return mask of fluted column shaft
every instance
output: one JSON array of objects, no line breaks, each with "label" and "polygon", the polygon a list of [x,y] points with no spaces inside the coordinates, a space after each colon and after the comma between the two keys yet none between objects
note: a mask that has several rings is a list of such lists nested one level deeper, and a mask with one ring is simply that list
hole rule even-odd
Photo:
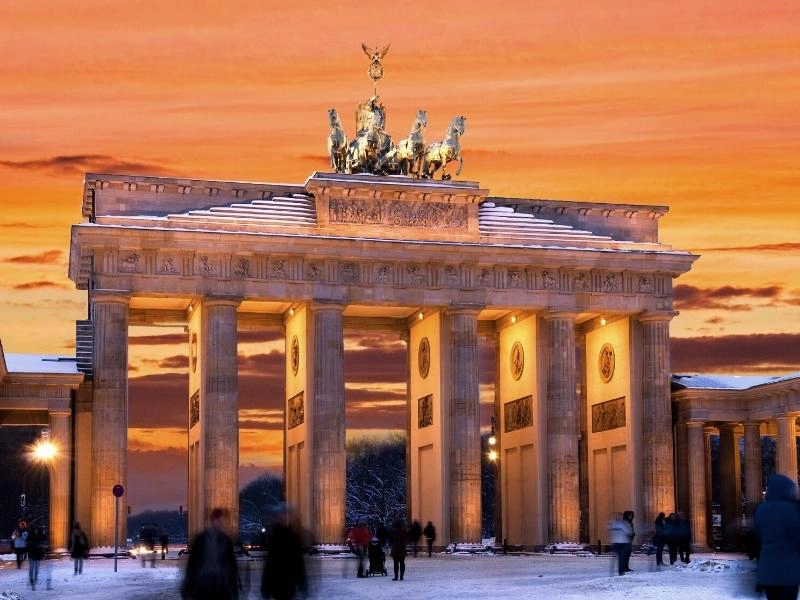
[{"label": "fluted column shaft", "polygon": [[448,384],[451,393],[450,412],[449,498],[450,504],[450,536],[453,541],[479,542],[481,538],[481,480],[479,380],[477,317],[478,310],[450,310],[448,317],[450,346],[450,380]]},{"label": "fluted column shaft", "polygon": [[51,411],[49,416],[50,440],[57,449],[50,470],[49,519],[50,545],[53,550],[66,549],[68,545],[70,526],[70,510],[72,494],[71,463],[72,452],[71,433],[71,413],[68,409],[61,411]]},{"label": "fluted column shaft", "polygon": [[[116,484],[127,485],[127,424],[128,402],[128,297],[108,295],[96,295],[93,299],[93,343],[94,347],[92,425],[92,510],[90,540],[93,546],[114,546],[115,499],[111,491]],[[119,503],[119,539],[122,544],[125,540],[127,507],[127,494],[121,497]]]},{"label": "fluted column shaft", "polygon": [[654,314],[640,317],[643,335],[643,355],[642,440],[643,505],[645,516],[645,522],[650,523],[659,512],[671,512],[675,508],[672,420],[670,385],[671,376],[670,368],[669,324],[672,314]]},{"label": "fluted column shaft", "polygon": [[340,541],[344,525],[346,485],[345,422],[344,348],[343,337],[343,306],[321,304],[312,306],[314,359],[313,370],[313,409],[311,418],[313,443],[312,506],[313,525],[316,529],[316,541],[320,543],[336,543]]},{"label": "fluted column shaft", "polygon": [[549,344],[547,382],[547,452],[549,464],[549,541],[554,542],[579,542],[580,505],[579,484],[578,410],[576,392],[576,368],[575,315],[564,313],[552,313],[545,316]]},{"label": "fluted column shaft", "polygon": [[737,494],[736,476],[737,472],[736,463],[739,459],[738,450],[734,433],[735,424],[719,425],[720,443],[720,507],[723,536],[723,546],[729,548],[735,546],[736,542],[735,535],[735,523],[739,515],[739,501]]},{"label": "fluted column shaft", "polygon": [[777,472],[786,476],[794,481],[798,481],[798,469],[796,439],[796,416],[782,416],[777,418],[778,432],[778,436],[776,442]]},{"label": "fluted column shaft", "polygon": [[204,464],[204,496],[205,518],[213,509],[220,508],[228,512],[230,520],[228,525],[233,533],[238,533],[239,514],[238,489],[239,447],[238,424],[237,309],[239,302],[235,300],[205,299],[202,305],[202,323],[203,329],[201,337],[202,382],[200,404],[202,413],[201,446]]},{"label": "fluted column shaft", "polygon": [[689,516],[692,532],[692,543],[694,547],[707,547],[707,541],[706,471],[704,427],[703,422],[689,422],[686,429],[687,453],[689,459],[687,463],[688,479]]},{"label": "fluted column shaft", "polygon": [[762,501],[762,460],[760,426],[760,422],[748,421],[744,423],[744,458],[745,480],[745,493],[748,517],[752,517],[753,511],[758,504]]}]

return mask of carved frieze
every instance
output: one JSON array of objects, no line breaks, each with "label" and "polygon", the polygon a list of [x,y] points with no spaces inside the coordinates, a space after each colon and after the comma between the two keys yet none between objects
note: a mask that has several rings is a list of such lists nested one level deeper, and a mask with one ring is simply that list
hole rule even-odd
[{"label": "carved frieze", "polygon": [[524,288],[525,286],[524,271],[517,269],[512,269],[508,271],[508,287],[515,289]]},{"label": "carved frieze", "polygon": [[444,269],[444,281],[447,285],[451,286],[460,284],[460,278],[459,267],[452,265],[447,265]]},{"label": "carved frieze", "polygon": [[521,398],[505,403],[504,408],[504,431],[507,433],[533,425],[533,417],[532,396],[528,395]]},{"label": "carved frieze", "polygon": [[196,259],[195,268],[195,272],[200,275],[207,276],[218,274],[218,268],[214,261],[208,255],[199,255]]},{"label": "carved frieze", "polygon": [[290,398],[287,402],[287,429],[292,429],[304,423],[304,392],[301,392]]},{"label": "carved frieze", "polygon": [[476,281],[476,287],[486,287],[492,284],[492,271],[487,268],[481,268],[477,274]]},{"label": "carved frieze", "polygon": [[598,359],[598,369],[601,379],[604,383],[608,383],[613,377],[615,369],[615,354],[613,346],[606,342],[601,348]]},{"label": "carved frieze", "polygon": [[296,376],[298,372],[300,360],[300,346],[299,341],[297,335],[294,335],[291,341],[290,350],[290,362],[293,376]]},{"label": "carved frieze", "polygon": [[637,277],[636,292],[639,293],[651,293],[653,290],[653,282],[651,277],[647,275],[640,275]]},{"label": "carved frieze", "polygon": [[522,344],[518,341],[513,344],[510,354],[510,368],[512,376],[515,380],[519,380],[524,370],[524,352]]},{"label": "carved frieze", "polygon": [[604,273],[602,281],[602,286],[601,291],[605,293],[613,293],[622,291],[622,281],[619,273]]},{"label": "carved frieze", "polygon": [[431,352],[430,343],[427,337],[423,337],[420,341],[418,351],[418,367],[421,378],[424,379],[428,376],[431,362]]},{"label": "carved frieze", "polygon": [[380,265],[375,268],[374,282],[380,284],[387,284],[392,283],[393,269],[391,265]]},{"label": "carved frieze", "polygon": [[411,264],[406,267],[407,283],[411,285],[424,285],[426,282],[425,268],[423,266],[415,264]]},{"label": "carved frieze", "polygon": [[589,291],[591,286],[590,285],[590,280],[589,275],[585,272],[578,272],[573,275],[572,281],[572,289],[575,291]]},{"label": "carved frieze", "polygon": [[346,263],[341,263],[339,272],[340,276],[340,280],[345,283],[353,283],[358,281],[358,264],[351,262]]},{"label": "carved frieze", "polygon": [[132,251],[131,253],[121,254],[120,255],[118,270],[122,273],[141,273],[143,268],[143,260],[141,255]]},{"label": "carved frieze", "polygon": [[545,290],[560,290],[560,279],[558,271],[548,270],[544,270],[541,274],[541,288]]},{"label": "carved frieze", "polygon": [[418,399],[418,428],[424,428],[433,425],[433,406],[432,395],[428,395]]},{"label": "carved frieze", "polygon": [[626,426],[625,403],[625,397],[621,397],[596,404],[592,406],[592,433],[597,433]]},{"label": "carved frieze", "polygon": [[305,279],[311,281],[318,281],[322,279],[322,265],[317,262],[311,262],[306,265],[305,274]]},{"label": "carved frieze", "polygon": [[171,256],[162,257],[159,263],[158,272],[160,274],[164,274],[169,275],[178,273],[177,259]]},{"label": "carved frieze", "polygon": [[233,262],[233,266],[232,270],[235,275],[241,278],[248,278],[252,277],[251,270],[251,264],[249,259],[244,257],[236,257]]},{"label": "carved frieze", "polygon": [[329,221],[333,224],[367,225],[448,230],[466,230],[468,219],[466,205],[430,202],[410,202],[406,201],[353,198],[333,198],[329,199]]},{"label": "carved frieze", "polygon": [[269,277],[273,279],[287,279],[287,261],[283,259],[278,259],[270,261]]},{"label": "carved frieze", "polygon": [[190,423],[189,427],[190,429],[198,423],[200,419],[200,393],[198,389],[191,397],[190,400]]}]

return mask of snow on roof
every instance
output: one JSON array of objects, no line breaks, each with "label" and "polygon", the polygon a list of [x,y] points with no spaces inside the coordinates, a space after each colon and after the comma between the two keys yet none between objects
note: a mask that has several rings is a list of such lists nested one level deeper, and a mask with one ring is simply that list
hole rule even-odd
[{"label": "snow on roof", "polygon": [[77,365],[76,358],[51,355],[25,354],[12,353],[5,353],[5,357],[8,373],[35,373],[58,374],[80,374]]},{"label": "snow on roof", "polygon": [[723,389],[744,390],[763,385],[781,382],[793,379],[800,379],[800,372],[787,375],[772,375],[752,376],[713,374],[676,374],[672,376],[673,383],[688,389]]}]

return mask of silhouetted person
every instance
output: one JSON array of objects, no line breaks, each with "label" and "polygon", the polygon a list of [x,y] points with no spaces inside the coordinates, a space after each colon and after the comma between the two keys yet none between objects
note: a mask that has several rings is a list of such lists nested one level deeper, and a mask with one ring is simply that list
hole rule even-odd
[{"label": "silhouetted person", "polygon": [[307,588],[306,571],[303,556],[302,542],[298,531],[290,525],[289,519],[287,515],[281,520],[277,521],[273,526],[270,534],[267,539],[267,557],[265,563],[261,586],[261,593],[263,598],[272,598],[276,600],[290,600],[298,593],[306,594]]},{"label": "silhouetted person", "polygon": [[16,529],[12,533],[12,537],[13,549],[16,556],[17,569],[21,569],[22,564],[25,559],[27,551],[27,541],[30,534],[28,530],[26,521],[20,520]]},{"label": "silhouetted person", "polygon": [[399,574],[399,580],[403,580],[405,569],[405,560],[407,552],[406,547],[406,531],[401,521],[396,519],[393,524],[389,537],[394,567],[394,576],[393,580],[397,582]]},{"label": "silhouetted person", "polygon": [[656,562],[657,566],[663,565],[663,552],[666,541],[666,520],[665,513],[661,512],[658,515],[654,523],[654,528],[655,532],[653,538],[653,544],[656,549]]},{"label": "silhouetted person", "polygon": [[409,527],[408,536],[411,542],[412,546],[413,556],[417,557],[419,545],[420,540],[422,536],[422,527],[418,520],[414,520]]},{"label": "silhouetted person", "polygon": [[366,575],[364,567],[367,549],[372,537],[371,532],[366,523],[361,523],[352,528],[351,532],[352,542],[352,551],[358,558],[358,564],[357,577],[365,577]]},{"label": "silhouetted person", "polygon": [[159,538],[161,549],[161,557],[164,561],[168,552],[169,536],[168,534],[164,533]]},{"label": "silhouetted person", "polygon": [[384,524],[380,524],[376,530],[376,536],[379,542],[382,547],[386,547],[388,544],[389,534],[389,530]]},{"label": "silhouetted person", "polygon": [[633,572],[629,565],[630,560],[632,553],[632,542],[635,536],[634,523],[634,511],[625,511],[623,514],[623,519],[627,524],[629,529],[628,534],[628,540],[625,547],[624,568],[624,572]]},{"label": "silhouetted person", "polygon": [[425,535],[428,552],[428,556],[431,557],[432,555],[432,549],[433,543],[436,538],[436,531],[431,521],[428,521],[423,531],[424,537]]},{"label": "silhouetted person", "polygon": [[155,568],[155,544],[153,532],[146,529],[142,535],[142,545],[144,548],[140,555],[142,568],[144,568],[147,560],[149,560],[151,564],[151,568]]},{"label": "silhouetted person", "polygon": [[665,528],[666,536],[666,543],[668,547],[670,561],[670,565],[674,565],[677,559],[678,553],[678,542],[680,535],[680,528],[675,513],[670,513],[666,520]]},{"label": "silhouetted person", "polygon": [[35,590],[37,585],[41,561],[45,558],[47,547],[47,542],[45,534],[41,527],[37,527],[29,534],[27,542],[27,546],[29,565],[29,579],[32,590]]},{"label": "silhouetted person", "polygon": [[191,544],[185,576],[181,589],[182,598],[186,600],[237,600],[239,596],[239,578],[233,542],[224,529],[223,519],[225,514],[222,509],[217,508],[212,511],[210,517],[211,526],[195,538]]},{"label": "silhouetted person", "polygon": [[85,533],[80,527],[79,523],[76,522],[71,533],[69,544],[70,556],[73,560],[74,564],[74,575],[82,574],[83,565],[84,559],[88,551],[89,547],[88,539]]},{"label": "silhouetted person", "polygon": [[755,529],[761,543],[760,555],[758,561],[756,582],[765,589],[767,600],[797,599],[800,582],[800,516],[797,503],[797,484],[786,476],[775,474],[769,478],[764,501],[756,510],[754,515]]},{"label": "silhouetted person", "polygon": [[691,527],[683,512],[678,512],[676,521],[677,523],[677,544],[678,554],[682,562],[686,564],[690,563],[691,543]]}]

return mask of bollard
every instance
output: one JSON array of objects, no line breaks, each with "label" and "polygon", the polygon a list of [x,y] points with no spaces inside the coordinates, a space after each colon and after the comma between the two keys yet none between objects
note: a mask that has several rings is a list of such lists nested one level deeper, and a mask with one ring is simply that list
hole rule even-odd
[{"label": "bollard", "polygon": [[602,540],[598,539],[597,544],[597,552],[598,556],[602,554],[602,548],[601,541]]}]

